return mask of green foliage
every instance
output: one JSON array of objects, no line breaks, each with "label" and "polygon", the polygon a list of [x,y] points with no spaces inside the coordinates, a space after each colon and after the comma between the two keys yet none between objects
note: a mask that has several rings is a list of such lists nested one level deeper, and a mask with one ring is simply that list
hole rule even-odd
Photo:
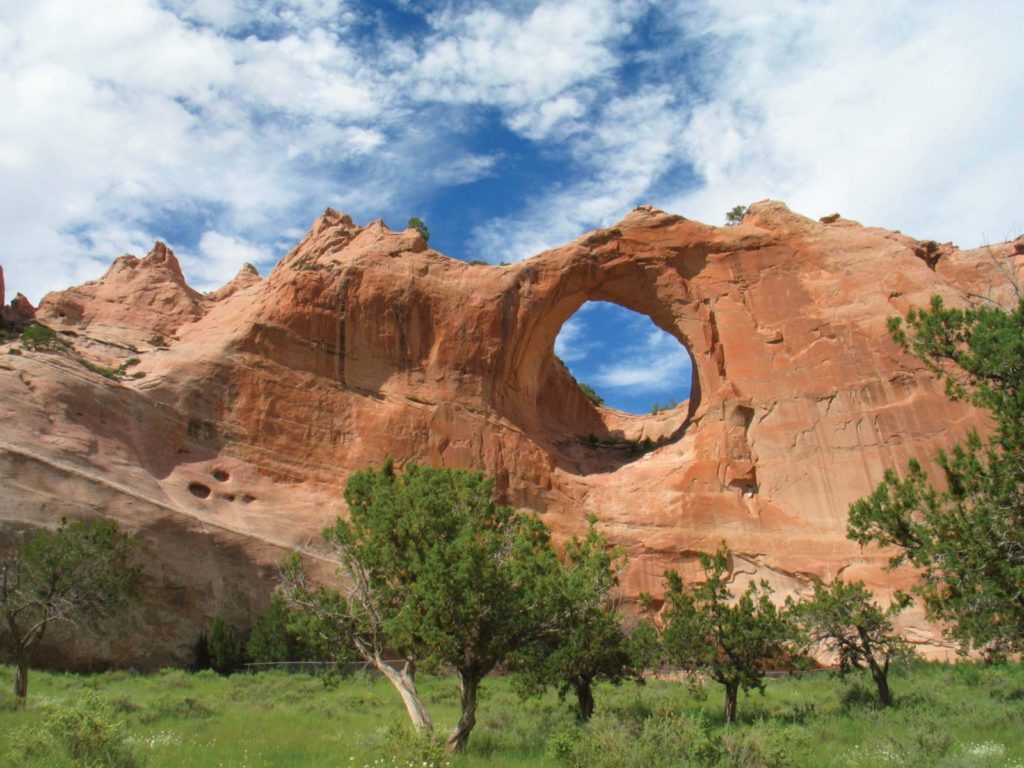
[{"label": "green foliage", "polygon": [[85,768],[135,768],[144,764],[127,743],[127,734],[124,722],[116,717],[110,705],[100,699],[95,693],[87,692],[72,705],[47,707],[40,724],[22,728],[12,735],[4,763],[12,768],[52,768],[60,766],[81,766]]},{"label": "green foliage", "polygon": [[21,333],[20,341],[23,348],[33,351],[50,351],[58,349],[62,346],[62,342],[53,330],[45,326],[37,324],[33,324],[23,329]]},{"label": "green foliage", "polygon": [[95,630],[134,594],[141,568],[127,564],[135,544],[134,539],[120,532],[113,520],[62,522],[55,532],[43,529],[32,532],[22,541],[0,550],[0,612],[4,618],[0,639],[10,650],[18,666],[14,691],[23,698],[27,693],[28,667],[33,653],[51,623],[60,622]]},{"label": "green foliage", "polygon": [[549,740],[548,751],[563,764],[575,768],[675,768],[679,766],[717,766],[722,753],[721,737],[712,732],[703,718],[665,711],[638,721],[623,717],[621,713],[599,714],[583,728],[565,729],[557,733]]},{"label": "green foliage", "polygon": [[679,404],[675,399],[670,399],[664,404],[656,402],[652,407],[651,412],[652,415],[656,415],[661,412],[667,411],[676,408]]},{"label": "green foliage", "polygon": [[211,669],[223,675],[228,675],[241,669],[245,661],[244,652],[244,645],[233,628],[227,623],[220,613],[214,617],[208,637],[208,649]]},{"label": "green foliage", "polygon": [[647,624],[631,636],[622,627],[622,616],[617,608],[618,573],[624,565],[619,552],[611,550],[605,538],[596,528],[596,518],[590,517],[586,536],[582,539],[575,536],[566,544],[557,611],[549,631],[518,651],[513,658],[513,666],[518,672],[518,684],[524,693],[539,693],[549,686],[555,686],[561,698],[571,691],[576,695],[579,719],[590,719],[594,709],[592,685],[601,680],[617,685],[629,678],[641,683],[644,665],[650,658],[651,627]]},{"label": "green foliage", "polygon": [[[599,694],[599,710],[588,724],[579,724],[553,693],[522,702],[512,688],[510,675],[489,676],[470,748],[450,764],[462,768],[556,767],[576,742],[588,742],[579,755],[594,755],[594,765],[692,766],[779,765],[778,747],[783,745],[785,764],[801,768],[874,768],[899,765],[909,768],[1010,768],[1024,762],[1024,665],[917,663],[891,671],[901,695],[898,710],[878,710],[873,685],[863,686],[859,674],[843,685],[827,673],[775,679],[764,694],[743,702],[737,724],[722,726],[719,700],[706,701],[678,680],[650,679],[645,686],[608,687]],[[7,766],[13,734],[39,728],[46,711],[39,701],[67,707],[89,693],[108,703],[125,728],[125,739],[152,768],[285,765],[295,768],[346,765],[409,765],[392,755],[408,755],[393,724],[404,717],[401,704],[386,679],[371,675],[340,678],[334,688],[325,689],[317,678],[275,670],[248,675],[189,674],[175,669],[144,676],[119,672],[86,675],[34,672],[32,704],[0,711],[0,765]],[[451,678],[420,674],[417,684],[440,722],[454,722],[459,715],[458,684]],[[34,768],[71,766],[70,756],[60,761],[51,754],[33,764]],[[864,696],[855,706],[845,705],[846,691],[859,688]]]},{"label": "green foliage", "polygon": [[853,670],[868,669],[876,683],[880,705],[887,706],[893,702],[887,679],[890,665],[894,661],[909,661],[913,656],[913,649],[894,629],[891,618],[906,606],[902,601],[896,601],[888,611],[884,611],[873,602],[871,593],[861,581],[848,583],[834,581],[831,585],[815,584],[813,599],[795,605],[793,609],[810,642],[815,646],[835,654],[839,659],[838,675],[843,676]]},{"label": "green foliage", "polygon": [[890,319],[890,330],[895,340],[944,379],[949,396],[968,401],[988,411],[996,428],[986,441],[973,432],[949,453],[941,452],[936,459],[946,478],[946,491],[936,491],[917,462],[911,462],[905,479],[888,470],[881,485],[869,496],[851,505],[847,535],[864,545],[871,542],[897,549],[892,566],[908,561],[923,572],[917,589],[932,619],[948,623],[950,635],[968,649],[973,647],[994,655],[1024,651],[1024,388],[1024,299],[1011,312],[992,306],[946,309],[940,297],[933,297],[930,308],[909,312],[905,324],[897,318]]},{"label": "green foliage", "polygon": [[577,382],[580,388],[586,396],[594,405],[599,407],[604,405],[604,399],[590,385],[583,382]]},{"label": "green foliage", "polygon": [[417,217],[411,217],[408,221],[407,227],[411,229],[417,230],[425,242],[428,242],[430,237],[430,232],[423,220]]},{"label": "green foliage", "polygon": [[444,742],[433,733],[413,730],[407,723],[393,723],[384,730],[381,742],[381,751],[390,756],[393,765],[408,766],[419,768],[441,768],[446,764]]},{"label": "green foliage", "polygon": [[[361,657],[378,665],[385,648],[427,667],[455,669],[461,679],[463,716],[449,740],[449,748],[462,749],[475,722],[476,697],[480,682],[493,668],[547,627],[557,592],[559,565],[551,548],[547,529],[536,515],[523,513],[493,502],[493,481],[476,472],[409,465],[401,476],[396,473],[389,459],[380,471],[366,470],[352,475],[344,492],[351,519],[338,521],[323,534],[336,549],[342,573],[353,587],[346,597],[327,589],[312,590],[305,586],[295,560],[285,566],[285,578],[293,604],[303,606],[320,633],[355,647]],[[406,681],[395,684],[415,696],[409,665]]]},{"label": "green foliage", "polygon": [[665,652],[669,660],[685,668],[705,673],[726,688],[725,717],[727,722],[735,721],[737,690],[763,689],[765,674],[770,664],[787,662],[792,654],[794,631],[790,617],[771,602],[771,590],[766,582],[751,582],[747,590],[735,600],[728,586],[728,565],[731,555],[724,543],[714,555],[701,554],[700,559],[705,576],[705,582],[686,588],[677,572],[666,572],[668,591],[665,599],[669,607],[664,615],[665,625],[663,640]]},{"label": "green foliage", "polygon": [[737,205],[726,213],[726,226],[733,226],[741,223],[745,215],[747,210],[746,206]]},{"label": "green foliage", "polygon": [[252,662],[271,662],[315,660],[316,653],[304,641],[302,630],[304,623],[298,612],[291,609],[281,594],[274,594],[266,612],[254,621],[245,650],[246,655]]}]

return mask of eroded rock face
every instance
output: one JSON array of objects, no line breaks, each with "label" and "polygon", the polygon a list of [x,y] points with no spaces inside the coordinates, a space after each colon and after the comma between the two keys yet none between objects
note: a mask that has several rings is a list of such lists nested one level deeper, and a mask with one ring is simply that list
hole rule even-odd
[{"label": "eroded rock face", "polygon": [[129,254],[117,258],[102,278],[77,287],[44,296],[38,309],[38,319],[57,330],[71,331],[85,335],[137,346],[141,349],[164,345],[170,342],[182,325],[200,319],[207,311],[210,301],[187,285],[176,257],[166,244],[158,241],[151,252],[141,260]]},{"label": "eroded rock face", "polygon": [[[63,514],[99,513],[116,517],[151,542],[150,593],[137,628],[148,637],[118,663],[159,664],[186,660],[194,637],[218,610],[243,625],[266,601],[276,562],[287,549],[302,548],[325,576],[332,566],[319,558],[318,532],[344,510],[341,492],[350,473],[385,459],[480,469],[495,476],[504,501],[540,510],[560,540],[582,530],[590,513],[630,557],[622,582],[628,599],[646,591],[659,598],[665,568],[696,574],[696,552],[730,544],[736,581],[765,577],[784,595],[806,589],[811,579],[862,578],[883,595],[909,584],[911,574],[883,572],[884,555],[860,549],[845,539],[847,506],[912,457],[934,472],[933,455],[973,427],[986,428],[983,413],[945,398],[941,384],[889,340],[885,320],[940,294],[951,304],[980,291],[1006,296],[1005,268],[1024,270],[1013,243],[968,252],[863,226],[836,216],[813,222],[772,201],[753,205],[741,225],[718,229],[643,206],[615,225],[510,267],[479,266],[453,260],[428,248],[416,231],[392,232],[380,221],[362,228],[330,208],[268,277],[203,297],[186,287],[170,251],[160,247],[141,261],[122,256],[101,281],[47,296],[39,310],[43,321],[76,332],[75,353],[99,359],[128,344],[138,349],[137,379],[113,383],[82,368],[70,355],[41,353],[4,358],[0,371],[0,472],[5,488],[0,519],[50,525]],[[657,416],[631,416],[593,406],[552,353],[560,326],[587,300],[609,300],[646,315],[690,349],[696,367],[692,400]],[[906,618],[914,637],[928,643],[938,635],[917,613]],[[113,654],[111,648],[82,640],[75,661]]]}]

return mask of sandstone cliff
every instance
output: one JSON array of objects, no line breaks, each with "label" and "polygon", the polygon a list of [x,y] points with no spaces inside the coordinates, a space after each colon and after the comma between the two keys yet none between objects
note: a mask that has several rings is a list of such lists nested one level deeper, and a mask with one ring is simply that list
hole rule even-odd
[{"label": "sandstone cliff", "polygon": [[[1006,289],[1005,269],[1024,270],[1024,257],[1013,243],[968,252],[831,217],[816,223],[772,201],[753,205],[741,225],[719,229],[643,206],[615,225],[508,267],[469,265],[431,250],[415,231],[392,232],[379,220],[363,228],[330,208],[265,280],[247,270],[222,290],[203,296],[187,286],[172,252],[159,242],[147,258],[120,257],[100,281],[46,296],[37,319],[66,333],[70,351],[0,357],[0,520],[19,525],[52,524],[63,515],[102,514],[117,518],[147,541],[147,598],[133,622],[147,641],[80,640],[73,662],[100,659],[143,666],[184,661],[198,632],[218,610],[242,624],[265,604],[279,556],[297,546],[327,575],[331,566],[319,560],[318,532],[344,509],[340,493],[349,474],[385,458],[478,469],[494,475],[504,500],[539,510],[560,538],[581,530],[589,513],[630,557],[623,581],[627,596],[662,593],[661,573],[668,567],[696,572],[696,552],[729,543],[736,580],[766,577],[783,595],[805,588],[810,579],[863,578],[883,595],[912,577],[882,571],[883,555],[856,547],[844,538],[847,506],[912,457],[934,471],[933,453],[984,422],[983,413],[945,399],[940,383],[888,339],[885,320],[940,294],[950,303]],[[608,300],[644,314],[689,348],[696,376],[690,402],[655,416],[633,416],[593,406],[552,354],[560,326],[587,300]],[[128,378],[114,382],[83,367],[78,357],[109,367],[132,361]],[[922,643],[938,636],[917,614],[907,616],[908,627]]]}]

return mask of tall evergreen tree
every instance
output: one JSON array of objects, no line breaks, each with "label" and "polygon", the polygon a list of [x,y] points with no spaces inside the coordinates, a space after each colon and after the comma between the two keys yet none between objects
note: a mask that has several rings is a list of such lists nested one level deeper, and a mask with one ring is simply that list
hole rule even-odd
[{"label": "tall evergreen tree", "polygon": [[988,410],[994,429],[985,440],[973,431],[948,453],[942,451],[936,459],[945,476],[946,490],[936,490],[918,463],[912,460],[905,478],[887,470],[882,484],[869,496],[851,505],[848,533],[855,541],[896,548],[891,566],[907,561],[921,570],[921,581],[917,589],[931,618],[948,623],[950,636],[962,643],[964,649],[977,648],[995,656],[1024,651],[1024,297],[1010,311],[991,304],[963,309],[946,307],[937,295],[928,309],[910,311],[905,323],[896,317],[889,322],[894,339],[945,380],[948,395]]}]

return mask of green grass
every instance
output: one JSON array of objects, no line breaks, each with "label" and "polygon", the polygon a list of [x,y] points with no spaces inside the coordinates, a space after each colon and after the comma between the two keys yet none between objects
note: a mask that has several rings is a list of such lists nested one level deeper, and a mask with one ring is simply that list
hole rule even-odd
[{"label": "green grass", "polygon": [[[892,683],[898,706],[888,710],[877,710],[867,681],[842,682],[823,674],[769,681],[766,693],[741,697],[737,726],[723,726],[721,688],[711,684],[701,692],[681,682],[653,681],[644,686],[597,687],[597,715],[588,727],[577,726],[569,704],[552,695],[522,702],[512,691],[509,679],[485,680],[478,720],[467,754],[452,761],[452,766],[606,766],[712,765],[724,768],[915,766],[943,768],[1024,768],[1024,672],[1020,664],[952,666],[921,664],[908,671],[894,673]],[[5,690],[0,698],[0,765],[21,728],[36,729],[55,708],[75,704],[92,693],[125,727],[129,744],[144,766],[237,767],[390,766],[395,745],[403,746],[405,714],[393,689],[381,678],[357,676],[327,687],[319,678],[273,672],[222,678],[208,672],[191,674],[175,670],[145,676],[119,672],[83,676],[32,672],[28,707],[16,708]],[[420,690],[440,731],[447,730],[457,719],[458,687],[455,679],[422,676]],[[6,687],[12,670],[0,667]]]}]

